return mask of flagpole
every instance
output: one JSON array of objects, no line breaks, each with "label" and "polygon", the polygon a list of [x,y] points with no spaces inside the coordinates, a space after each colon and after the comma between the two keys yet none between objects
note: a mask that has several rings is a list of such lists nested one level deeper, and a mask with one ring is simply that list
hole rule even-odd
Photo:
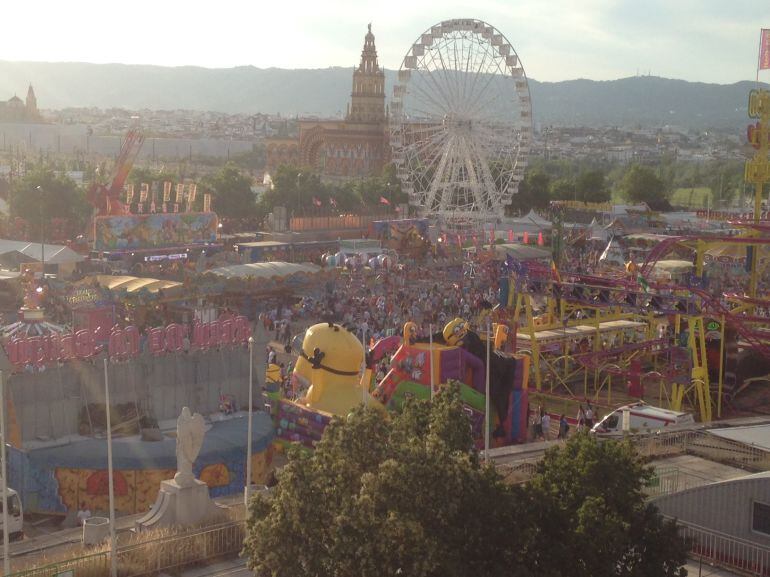
[{"label": "flagpole", "polygon": [[756,72],[756,79],[757,89],[759,89],[759,75],[761,63],[762,42],[764,35],[764,29],[760,29],[760,37],[758,47],[757,67]]}]

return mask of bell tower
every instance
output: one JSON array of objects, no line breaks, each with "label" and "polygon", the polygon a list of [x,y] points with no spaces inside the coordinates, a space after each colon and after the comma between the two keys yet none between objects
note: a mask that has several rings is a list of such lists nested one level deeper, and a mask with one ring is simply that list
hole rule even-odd
[{"label": "bell tower", "polygon": [[385,123],[385,115],[384,71],[378,66],[375,39],[369,23],[359,66],[353,71],[353,81],[351,97],[351,104],[345,120],[351,123]]}]

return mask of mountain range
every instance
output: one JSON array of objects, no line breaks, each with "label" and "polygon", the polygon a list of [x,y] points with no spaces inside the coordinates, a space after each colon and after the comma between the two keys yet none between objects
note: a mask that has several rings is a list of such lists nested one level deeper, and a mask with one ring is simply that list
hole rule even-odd
[{"label": "mountain range", "polygon": [[[0,61],[0,101],[7,100],[15,94],[23,98],[29,84],[33,84],[41,110],[85,107],[164,110],[185,109],[251,114],[257,113],[325,117],[343,116],[350,98],[352,68],[302,69],[255,68],[250,66],[221,69],[112,64],[18,62]],[[749,121],[746,115],[748,92],[757,84],[747,81],[726,85],[712,84],[648,76],[639,76],[607,81],[581,79],[555,82],[529,81],[534,119],[537,125],[586,126],[632,126],[655,127],[672,125],[693,129],[742,130]],[[391,94],[396,72],[389,69],[386,73],[386,94]]]}]

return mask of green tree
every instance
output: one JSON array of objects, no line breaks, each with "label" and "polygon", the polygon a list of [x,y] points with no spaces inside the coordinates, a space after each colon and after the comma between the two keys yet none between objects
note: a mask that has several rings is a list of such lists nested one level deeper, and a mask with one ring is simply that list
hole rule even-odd
[{"label": "green tree", "polygon": [[524,179],[519,186],[518,193],[514,196],[510,206],[513,211],[526,212],[533,208],[546,208],[550,200],[550,190],[551,181],[550,176],[546,173],[539,170],[533,170],[527,172]]},{"label": "green tree", "polygon": [[140,190],[141,184],[145,183],[149,185],[154,182],[162,183],[167,181],[174,182],[179,180],[178,175],[164,168],[159,170],[155,170],[151,168],[143,167],[133,167],[127,180],[129,184],[133,184],[135,188],[135,194],[138,195]]},{"label": "green tree", "polygon": [[569,178],[563,177],[552,182],[550,191],[552,200],[576,200],[576,185],[575,181]]},{"label": "green tree", "polygon": [[256,215],[256,199],[251,187],[251,179],[243,174],[234,164],[228,163],[215,174],[202,178],[200,193],[210,192],[212,196],[212,210],[221,217],[236,218],[250,217]]},{"label": "green tree", "polygon": [[601,442],[582,434],[574,437],[563,447],[547,451],[529,485],[530,497],[539,510],[539,526],[528,549],[532,554],[529,566],[539,575],[568,575],[576,577],[618,576],[639,577],[684,577],[687,571],[682,566],[686,560],[685,543],[678,535],[675,523],[663,519],[652,504],[647,504],[643,489],[653,476],[652,469],[643,465],[630,443]]},{"label": "green tree", "polygon": [[630,202],[634,203],[645,202],[652,210],[666,210],[670,209],[670,204],[668,198],[668,193],[662,180],[655,172],[652,168],[634,164],[626,172],[620,184],[621,193]]},{"label": "green tree", "polygon": [[29,223],[33,236],[37,235],[43,222],[47,225],[53,218],[62,218],[72,223],[75,229],[83,229],[91,216],[91,209],[85,198],[85,193],[69,177],[57,175],[52,171],[44,168],[38,168],[24,176],[21,180],[14,181],[10,188],[9,202],[11,216],[22,218]]},{"label": "green tree", "polygon": [[259,576],[361,576],[406,575],[420,577],[482,575],[494,577],[525,574],[518,544],[524,538],[519,532],[531,525],[514,505],[519,490],[505,485],[493,469],[481,466],[473,449],[469,423],[464,414],[457,387],[448,387],[438,395],[432,406],[427,401],[408,402],[403,411],[391,419],[375,408],[355,409],[346,419],[334,418],[312,455],[292,451],[271,498],[257,497],[251,501],[245,550],[249,567]]},{"label": "green tree", "polygon": [[575,193],[578,200],[597,203],[602,202],[606,202],[610,200],[610,191],[607,185],[607,179],[604,171],[600,169],[584,170],[575,181]]}]

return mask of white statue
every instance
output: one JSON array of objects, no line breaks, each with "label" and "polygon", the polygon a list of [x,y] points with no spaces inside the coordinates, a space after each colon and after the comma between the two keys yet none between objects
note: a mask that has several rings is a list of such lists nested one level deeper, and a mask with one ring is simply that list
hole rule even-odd
[{"label": "white statue", "polygon": [[192,416],[188,407],[183,407],[182,411],[177,420],[177,435],[176,444],[177,472],[174,477],[174,481],[180,486],[184,487],[193,485],[195,478],[192,472],[192,467],[201,449],[205,432],[205,425],[203,417],[197,412]]}]

